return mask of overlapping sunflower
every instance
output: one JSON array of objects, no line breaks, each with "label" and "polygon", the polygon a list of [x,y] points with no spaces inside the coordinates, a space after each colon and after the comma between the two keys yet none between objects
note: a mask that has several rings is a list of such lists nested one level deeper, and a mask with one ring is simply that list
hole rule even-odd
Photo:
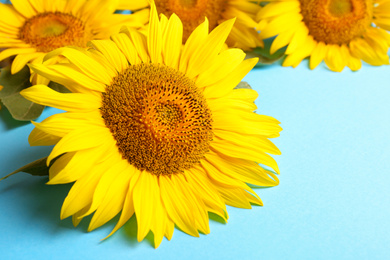
[{"label": "overlapping sunflower", "polygon": [[260,35],[264,38],[275,37],[271,47],[271,53],[287,45],[287,56],[282,65],[297,67],[304,58],[310,57],[310,68],[314,69],[324,60],[327,66],[334,71],[342,71],[346,66],[353,70],[360,70],[363,61],[376,66],[389,64],[388,52],[390,44],[390,18],[390,0],[274,0],[269,2],[266,6],[260,10],[257,16],[259,23],[258,27],[261,31]]},{"label": "overlapping sunflower", "polygon": [[[118,7],[118,1],[114,0],[70,0],[64,1],[30,0],[25,1],[17,0],[12,0],[12,5],[0,3],[0,12],[2,16],[0,26],[0,49],[4,49],[0,53],[0,61],[12,56],[16,56],[12,63],[11,71],[13,74],[18,72],[28,63],[41,63],[45,54],[60,47],[69,46],[85,47],[88,41],[96,39],[108,39],[111,34],[118,32],[121,26],[126,25],[136,28],[142,27],[148,20],[149,14],[147,10],[130,15],[115,14],[115,11]],[[34,82],[41,84],[48,84],[47,79],[39,76]],[[138,4],[133,4],[132,8],[136,8]]]},{"label": "overlapping sunflower", "polygon": [[[169,17],[175,13],[181,20],[183,24],[183,42],[185,42],[193,31],[207,18],[208,20],[209,30],[213,29],[223,22],[236,17],[236,21],[226,41],[229,46],[248,50],[264,45],[256,29],[257,24],[255,20],[256,15],[261,8],[258,1],[240,0],[201,0],[193,1],[171,0],[158,0],[154,2],[157,8],[158,13]],[[147,1],[140,1],[138,6],[134,6],[133,1],[127,0],[121,0],[118,8],[132,10],[136,15],[139,10],[145,11],[151,8]]]}]

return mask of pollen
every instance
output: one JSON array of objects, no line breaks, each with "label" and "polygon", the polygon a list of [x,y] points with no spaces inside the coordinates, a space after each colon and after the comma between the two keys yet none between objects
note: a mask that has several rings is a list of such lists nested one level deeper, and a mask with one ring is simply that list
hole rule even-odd
[{"label": "pollen", "polygon": [[168,175],[181,173],[197,164],[209,150],[209,144],[213,137],[211,112],[202,93],[198,89],[193,81],[179,71],[161,64],[138,64],[130,66],[117,76],[102,95],[102,102],[101,113],[106,126],[110,129],[122,157],[139,170],[145,170],[156,175]]},{"label": "pollen", "polygon": [[27,20],[26,21],[19,31],[19,38],[25,42],[35,47],[39,52],[48,52],[57,48],[67,46],[85,47],[87,42],[91,39],[91,35],[87,34],[84,23],[79,19],[70,14],[58,12],[48,12],[39,14]]},{"label": "pollen", "polygon": [[317,41],[329,44],[347,44],[357,37],[361,37],[370,26],[372,21],[373,7],[371,0],[300,0],[301,8],[301,13],[304,21],[309,30],[309,34]]},{"label": "pollen", "polygon": [[162,13],[168,17],[169,17],[174,13],[180,18],[183,24],[183,44],[188,38],[193,30],[207,18],[209,22],[209,29],[211,30],[215,28],[218,24],[218,22],[222,19],[222,15],[225,10],[225,7],[227,3],[227,0],[163,0],[155,2],[158,13]]}]

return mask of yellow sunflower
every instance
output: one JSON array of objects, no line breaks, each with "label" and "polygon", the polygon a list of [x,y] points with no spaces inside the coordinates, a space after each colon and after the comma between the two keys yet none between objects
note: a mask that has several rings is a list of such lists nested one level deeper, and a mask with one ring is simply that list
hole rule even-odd
[{"label": "yellow sunflower", "polygon": [[390,29],[390,0],[277,0],[271,1],[258,13],[259,27],[262,31],[260,35],[264,38],[276,36],[271,47],[271,53],[287,45],[286,54],[288,55],[282,65],[296,67],[306,57],[310,56],[310,68],[314,70],[323,60],[332,71],[342,71],[346,65],[353,71],[361,69],[361,60],[376,66],[389,64],[388,50],[390,45],[390,34],[386,31]]},{"label": "yellow sunflower", "polygon": [[54,115],[35,125],[29,139],[31,145],[55,145],[47,161],[48,165],[54,161],[49,173],[49,184],[57,184],[75,182],[63,204],[61,218],[72,216],[74,225],[78,224],[82,218],[94,212],[88,231],[99,227],[121,212],[120,219],[110,235],[116,231],[135,213],[137,221],[139,242],[152,230],[155,247],[160,244],[164,235],[168,240],[172,237],[174,225],[192,236],[209,233],[208,212],[214,213],[227,220],[226,205],[250,209],[252,203],[262,205],[261,200],[246,183],[262,186],[274,186],[279,184],[274,172],[260,167],[258,163],[269,167],[278,173],[278,167],[274,159],[266,153],[279,154],[279,149],[267,139],[279,136],[279,122],[271,117],[254,113],[257,94],[253,89],[233,89],[247,73],[256,65],[257,59],[244,60],[245,54],[240,48],[221,51],[235,20],[226,21],[209,33],[207,20],[194,30],[182,49],[182,23],[176,15],[159,19],[155,7],[151,7],[149,32],[146,36],[138,31],[127,27],[109,40],[95,40],[90,42],[88,50],[67,47],[58,49],[48,54],[46,60],[61,55],[68,59],[69,63],[50,65],[30,65],[34,71],[69,88],[74,93],[59,93],[43,85],[37,85],[20,92],[24,97],[37,103],[62,109],[68,112]]},{"label": "yellow sunflower", "polygon": [[[154,0],[158,13],[169,17],[174,13],[180,18],[183,24],[183,43],[186,41],[195,28],[207,18],[209,22],[209,30],[213,29],[223,22],[236,17],[236,21],[226,42],[231,47],[240,48],[244,50],[249,50],[258,47],[263,47],[263,41],[260,39],[259,34],[254,28],[258,25],[255,21],[255,16],[261,7],[255,1],[241,0],[184,0]],[[132,0],[121,0],[120,9],[129,9],[134,11]],[[144,0],[139,2],[139,8],[148,2]]]},{"label": "yellow sunflower", "polygon": [[[45,54],[59,47],[70,46],[86,47],[87,42],[94,39],[108,39],[112,33],[118,33],[120,28],[125,24],[134,27],[142,27],[147,21],[149,16],[148,11],[140,12],[135,15],[129,15],[113,14],[118,5],[118,1],[112,0],[29,0],[25,1],[19,0],[12,0],[12,5],[0,3],[0,12],[2,16],[0,26],[0,48],[5,48],[0,53],[0,61],[8,57],[16,55],[15,59],[12,63],[11,73],[18,73],[27,63],[41,63]],[[49,83],[42,77],[39,78],[37,83],[42,84]]]}]

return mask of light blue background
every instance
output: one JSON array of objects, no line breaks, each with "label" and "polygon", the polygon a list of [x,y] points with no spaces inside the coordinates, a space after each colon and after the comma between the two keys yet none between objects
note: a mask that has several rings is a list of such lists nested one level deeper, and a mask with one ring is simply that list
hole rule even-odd
[{"label": "light blue background", "polygon": [[[114,226],[115,220],[92,233],[86,233],[87,221],[83,221],[77,229],[73,227],[70,219],[60,220],[59,215],[62,202],[71,185],[45,186],[45,178],[31,176],[21,173],[0,183],[0,245],[1,259],[166,259],[170,258],[187,259],[388,259],[390,239],[389,209],[390,163],[390,119],[389,115],[390,75],[388,66],[377,67],[365,66],[358,72],[352,72],[347,69],[341,73],[331,72],[322,65],[314,71],[310,71],[305,60],[297,69],[284,68],[277,64],[252,70],[245,79],[260,93],[257,102],[259,113],[273,116],[282,122],[283,130],[280,137],[273,140],[284,154],[275,157],[281,169],[280,185],[273,188],[256,190],[264,202],[264,207],[255,207],[250,210],[227,207],[230,216],[228,225],[210,219],[211,234],[193,238],[176,229],[170,242],[165,239],[156,251],[148,240],[137,243],[134,219],[105,242],[100,242]],[[4,175],[29,162],[47,155],[50,149],[46,147],[29,147],[27,137],[32,128],[32,124],[20,124],[12,120],[4,108],[0,113],[0,176]],[[55,112],[55,109],[46,109],[40,120]]]},{"label": "light blue background", "polygon": [[[148,240],[136,243],[136,230],[134,218],[107,241],[100,242],[116,224],[114,220],[92,233],[86,233],[87,222],[83,221],[77,229],[72,226],[70,219],[60,221],[59,214],[62,202],[71,185],[47,186],[45,178],[35,177],[22,173],[0,182],[0,259],[178,259],[388,259],[390,252],[390,198],[389,194],[390,178],[390,73],[388,66],[378,67],[364,66],[360,71],[353,73],[347,69],[341,73],[334,73],[321,66],[312,72],[308,68],[305,61],[297,69],[283,68],[276,64],[251,71],[245,79],[259,92],[258,112],[275,117],[282,122],[283,131],[280,137],[273,140],[284,154],[276,157],[281,171],[279,187],[257,190],[264,203],[264,207],[254,207],[251,211],[228,207],[230,218],[227,225],[210,220],[211,234],[196,239],[176,230],[170,243],[165,239],[156,251]],[[0,112],[0,177],[19,167],[48,154],[51,149],[46,147],[29,147],[27,137],[32,128],[32,124],[24,124],[13,121],[4,108]],[[53,109],[46,109],[40,120],[57,111]]]}]

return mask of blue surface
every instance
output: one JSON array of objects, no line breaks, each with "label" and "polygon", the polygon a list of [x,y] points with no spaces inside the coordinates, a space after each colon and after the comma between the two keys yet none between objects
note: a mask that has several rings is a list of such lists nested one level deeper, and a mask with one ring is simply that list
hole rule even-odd
[{"label": "blue surface", "polygon": [[[228,207],[229,223],[223,224],[214,220],[210,221],[211,234],[195,238],[176,230],[170,243],[165,239],[156,251],[148,240],[136,243],[136,229],[134,219],[105,242],[100,242],[114,226],[114,221],[91,233],[86,233],[87,221],[83,221],[77,229],[73,227],[70,219],[59,220],[60,207],[71,185],[45,186],[45,178],[34,177],[21,173],[0,183],[0,259],[156,259],[386,259],[390,252],[389,196],[390,178],[390,115],[390,75],[388,66],[377,67],[365,66],[355,74],[347,69],[341,73],[334,73],[322,66],[313,71],[308,70],[306,60],[297,69],[287,68],[276,65],[255,69],[245,78],[259,93],[259,113],[272,116],[281,121],[284,129],[279,138],[273,140],[284,154],[276,157],[281,171],[279,187],[257,190],[264,203],[264,207],[255,207],[249,210]],[[29,147],[27,137],[32,128],[31,124],[14,123],[4,109],[0,111],[0,175],[4,175],[29,162],[47,155],[50,149],[46,147]],[[55,109],[46,109],[40,120],[55,112]]]}]

